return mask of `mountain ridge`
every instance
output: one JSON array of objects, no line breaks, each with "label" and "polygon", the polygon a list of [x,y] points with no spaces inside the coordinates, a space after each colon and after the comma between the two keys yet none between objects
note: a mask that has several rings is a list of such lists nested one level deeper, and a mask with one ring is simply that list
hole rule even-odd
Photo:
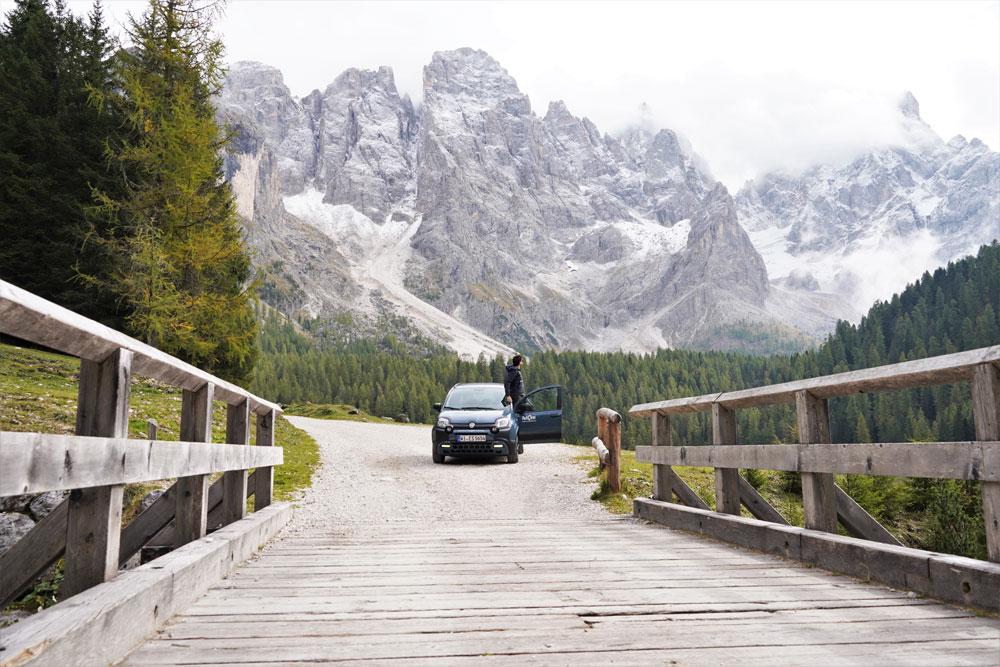
[{"label": "mountain ridge", "polygon": [[[296,101],[284,86],[279,70],[255,63],[235,63],[219,100],[221,113],[272,155],[262,173],[246,152],[234,159],[233,184],[250,181],[243,169],[255,170],[262,183],[236,189],[243,211],[258,186],[279,194],[268,217],[279,236],[284,225],[312,227],[327,239],[332,251],[323,271],[352,286],[336,294],[318,284],[302,263],[315,267],[322,258],[305,250],[306,241],[266,252],[306,294],[297,307],[310,316],[350,311],[372,314],[384,309],[405,315],[419,309],[417,328],[448,344],[449,329],[467,325],[509,345],[493,344],[488,352],[506,352],[510,347],[610,350],[740,345],[724,332],[738,323],[825,336],[837,320],[857,318],[844,295],[851,288],[796,266],[786,272],[780,261],[796,265],[793,229],[805,229],[788,211],[767,207],[769,180],[761,196],[751,182],[733,196],[706,171],[702,162],[674,131],[632,129],[617,137],[601,133],[590,120],[573,116],[563,102],[551,102],[544,116],[537,116],[509,73],[485,52],[464,49],[436,53],[424,70],[424,98],[419,110],[396,90],[391,69],[345,71],[326,88]],[[378,265],[389,280],[376,280],[372,267]],[[908,108],[919,123],[919,108],[914,98]]]}]

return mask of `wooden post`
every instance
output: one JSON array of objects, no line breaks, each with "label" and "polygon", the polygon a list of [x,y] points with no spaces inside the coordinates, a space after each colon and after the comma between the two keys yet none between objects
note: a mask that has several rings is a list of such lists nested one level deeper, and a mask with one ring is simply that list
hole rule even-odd
[{"label": "wooden post", "polygon": [[[1000,441],[1000,368],[990,363],[986,363],[975,367],[972,386],[974,416],[977,441]],[[985,482],[981,484],[988,557],[991,562],[1000,562],[1000,482]]]},{"label": "wooden post", "polygon": [[[258,467],[255,472],[254,507],[255,512],[269,505],[272,500],[274,475],[272,466]],[[256,440],[256,446],[274,446],[274,439],[276,414],[274,410],[270,410],[262,414],[258,414],[256,418],[257,427]]]},{"label": "wooden post", "polygon": [[[837,533],[837,508],[833,473],[801,473],[805,528],[833,533]],[[827,400],[815,396],[804,390],[795,392],[799,440],[803,444],[820,444],[832,442]]]},{"label": "wooden post", "polygon": [[[716,511],[735,515],[740,515],[740,499],[739,470],[735,468],[715,468],[715,481]],[[713,444],[718,445],[737,445],[737,433],[736,412],[716,403],[712,405],[713,433]]]},{"label": "wooden post", "polygon": [[152,441],[157,439],[158,433],[158,424],[155,420],[149,419],[151,420],[147,420],[147,438]]},{"label": "wooden post", "polygon": [[[179,547],[205,536],[207,523],[208,475],[195,475],[178,478],[175,514],[174,547]],[[180,435],[181,441],[196,442],[210,442],[211,438],[214,385],[206,382],[199,390],[183,390]]]},{"label": "wooden post", "polygon": [[[247,470],[227,471],[223,475],[223,512],[222,525],[224,526],[244,518],[246,513]],[[227,406],[226,444],[249,446],[249,401],[245,399],[238,404]]]},{"label": "wooden post", "polygon": [[[607,420],[604,416],[603,417],[599,409],[597,416],[598,421],[597,436],[606,447],[608,446],[607,424]],[[600,461],[599,466],[600,470],[604,470],[608,467],[606,461]]]},{"label": "wooden post", "polygon": [[608,457],[607,476],[609,486],[609,490],[613,493],[621,493],[620,466],[620,450],[621,446],[620,435],[621,423],[611,420],[607,420],[606,427],[608,437],[607,446],[609,453]]},{"label": "wooden post", "polygon": [[[98,584],[112,579],[117,575],[123,495],[123,484],[72,490],[69,498],[66,531],[66,561],[64,578],[60,586],[60,597],[64,599]],[[127,438],[132,358],[133,352],[119,348],[101,362],[81,359],[76,430],[77,435],[120,438]]]},{"label": "wooden post", "polygon": [[[653,464],[653,497],[658,500],[669,502],[673,502],[673,493],[671,481],[671,465]],[[657,413],[653,415],[653,445],[670,447],[670,419],[668,415]]]}]

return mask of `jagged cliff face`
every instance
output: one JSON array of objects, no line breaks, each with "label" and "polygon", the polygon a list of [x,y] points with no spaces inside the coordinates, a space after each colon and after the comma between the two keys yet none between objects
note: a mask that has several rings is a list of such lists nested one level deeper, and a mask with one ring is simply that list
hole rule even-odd
[{"label": "jagged cliff face", "polygon": [[867,310],[874,298],[887,298],[918,277],[921,272],[975,252],[979,246],[1000,236],[1000,156],[976,139],[969,141],[959,135],[946,143],[920,118],[918,102],[907,92],[899,106],[901,127],[908,139],[906,147],[894,146],[871,152],[842,167],[817,166],[800,175],[771,174],[746,184],[735,197],[741,221],[764,255],[774,281],[801,290],[825,290],[843,295],[860,311]]},{"label": "jagged cliff face", "polygon": [[[828,174],[820,170],[795,180],[775,176],[745,187],[735,201],[674,132],[636,129],[612,138],[556,101],[539,117],[507,71],[481,50],[463,49],[435,54],[424,70],[424,96],[419,112],[396,89],[390,69],[345,71],[327,88],[299,100],[292,97],[275,69],[255,63],[236,63],[230,73],[218,105],[245,133],[230,162],[229,174],[263,259],[300,292],[289,304],[317,316],[346,310],[369,317],[388,312],[405,315],[415,327],[465,353],[509,351],[493,338],[523,349],[541,347],[648,350],[661,346],[730,347],[727,330],[744,321],[780,331],[792,326],[817,336],[829,331],[837,318],[855,314],[809,272],[785,272],[779,284],[768,283],[768,269],[750,237],[768,241],[768,233],[790,244],[781,257],[842,243],[889,209],[897,191],[918,173],[922,185],[936,174],[955,174],[996,215],[996,198],[982,193],[982,181],[996,184],[996,169],[988,163],[962,170],[942,147],[934,156],[880,153],[878,179],[843,173],[843,185],[822,201],[813,192]],[[956,194],[953,180],[936,185],[942,224],[964,228],[962,211],[979,205]],[[920,224],[893,214],[896,227]]]}]

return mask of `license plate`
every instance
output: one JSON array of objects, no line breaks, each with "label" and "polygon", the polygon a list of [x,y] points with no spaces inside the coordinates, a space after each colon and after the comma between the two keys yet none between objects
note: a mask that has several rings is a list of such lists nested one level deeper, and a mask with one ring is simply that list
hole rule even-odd
[{"label": "license plate", "polygon": [[488,437],[484,434],[473,434],[471,435],[458,435],[459,442],[486,442]]}]

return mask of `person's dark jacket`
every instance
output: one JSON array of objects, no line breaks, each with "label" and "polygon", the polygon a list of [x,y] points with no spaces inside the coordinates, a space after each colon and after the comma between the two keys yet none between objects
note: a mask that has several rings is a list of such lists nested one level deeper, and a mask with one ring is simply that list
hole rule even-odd
[{"label": "person's dark jacket", "polygon": [[520,370],[518,366],[506,365],[507,374],[504,381],[505,394],[511,397],[513,402],[525,394],[523,378]]}]

